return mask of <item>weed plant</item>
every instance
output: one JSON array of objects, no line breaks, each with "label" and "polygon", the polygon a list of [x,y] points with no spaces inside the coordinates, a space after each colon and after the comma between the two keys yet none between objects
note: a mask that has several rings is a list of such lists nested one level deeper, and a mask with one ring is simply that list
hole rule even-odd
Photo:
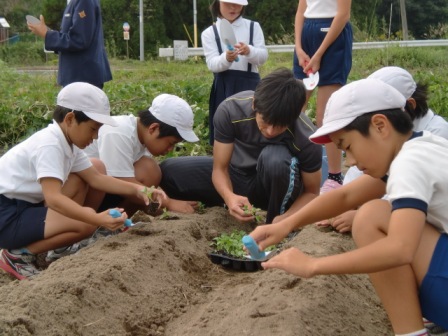
[{"label": "weed plant", "polygon": [[[163,92],[177,95],[189,102],[195,114],[195,124],[194,129],[201,141],[195,144],[182,142],[170,156],[211,154],[211,149],[208,143],[208,99],[213,76],[207,68],[203,57],[195,57],[183,62],[157,58],[141,62],[133,60],[111,60],[113,80],[105,84],[104,90],[109,98],[113,115],[136,114],[139,110],[148,108],[155,97]],[[0,81],[2,97],[0,104],[0,150],[5,150],[51,122],[57,94],[60,88],[56,83],[56,64],[53,59],[39,64],[39,69],[47,71],[30,72],[22,70],[24,65],[13,65],[8,61],[14,58],[11,49],[6,52],[0,47]],[[400,66],[410,71],[416,80],[427,83],[430,89],[429,106],[444,117],[448,117],[448,61],[446,47],[431,47],[409,48],[389,47],[384,49],[354,50],[353,66],[348,81],[364,78],[377,69],[389,65]],[[261,67],[260,73],[262,77],[279,67],[292,68],[292,53],[270,53],[267,63]],[[312,116],[315,109],[315,95],[313,95],[308,106]],[[42,43],[35,43],[39,45],[39,52],[43,53]]]}]

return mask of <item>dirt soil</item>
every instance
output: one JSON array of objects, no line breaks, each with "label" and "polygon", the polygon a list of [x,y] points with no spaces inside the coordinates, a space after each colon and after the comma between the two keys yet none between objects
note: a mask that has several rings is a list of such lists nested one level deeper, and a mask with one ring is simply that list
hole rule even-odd
[{"label": "dirt soil", "polygon": [[[393,335],[386,315],[366,275],[336,276],[320,276],[310,279],[301,279],[278,270],[250,272],[236,272],[212,263],[208,256],[212,239],[222,232],[229,232],[236,228],[251,231],[251,226],[235,222],[223,208],[209,208],[204,214],[180,215],[178,220],[134,219],[145,223],[119,235],[101,239],[72,256],[65,257],[53,263],[33,280],[18,281],[0,272],[0,335],[59,335],[134,335],[138,336],[163,335],[171,336],[272,335]],[[321,231],[311,224],[284,245],[295,246],[315,256],[339,253],[355,248],[350,235]]]}]

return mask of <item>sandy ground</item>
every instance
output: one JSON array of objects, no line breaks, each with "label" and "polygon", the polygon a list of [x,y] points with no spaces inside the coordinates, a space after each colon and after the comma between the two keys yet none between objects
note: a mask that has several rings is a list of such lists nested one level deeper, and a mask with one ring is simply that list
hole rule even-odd
[{"label": "sandy ground", "polygon": [[[228,335],[393,335],[386,315],[366,275],[336,276],[321,276],[310,279],[301,279],[277,270],[250,272],[236,272],[212,263],[208,256],[211,241],[217,234],[238,228],[251,232],[251,227],[235,222],[223,208],[210,208],[203,214],[183,215],[177,220],[163,220],[156,218],[139,226],[117,236],[101,239],[76,254],[56,261],[33,280],[21,281],[13,280],[8,274],[0,273],[0,335],[129,335],[146,336],[153,335],[182,336],[205,335],[213,336]],[[339,253],[355,248],[349,235],[321,231],[314,226],[309,226],[286,243],[285,247],[296,246],[315,256]]]}]

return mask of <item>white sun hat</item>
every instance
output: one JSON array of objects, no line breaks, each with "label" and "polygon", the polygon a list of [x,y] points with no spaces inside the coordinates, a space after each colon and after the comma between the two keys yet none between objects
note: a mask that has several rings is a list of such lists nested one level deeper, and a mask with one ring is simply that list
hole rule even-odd
[{"label": "white sun hat", "polygon": [[323,125],[314,133],[309,137],[311,141],[319,144],[323,144],[331,142],[329,134],[340,130],[348,125],[358,117],[366,113],[399,108],[403,110],[406,102],[405,97],[397,90],[391,86],[377,79],[368,78],[349,83],[337,91],[332,94],[327,104],[323,120]]},{"label": "white sun hat", "polygon": [[80,82],[74,82],[61,89],[57,97],[57,105],[70,109],[83,112],[89,118],[102,124],[106,124],[112,126],[118,126],[117,122],[110,116],[110,106],[108,98],[104,91],[95,86],[88,83]]},{"label": "white sun hat", "polygon": [[190,106],[186,101],[177,96],[169,94],[162,94],[156,97],[155,97],[149,110],[155,118],[171,126],[176,128],[181,137],[188,142],[195,142],[199,140],[193,130],[194,119],[194,115]]},{"label": "white sun hat", "polygon": [[221,2],[232,3],[239,5],[245,6],[248,5],[248,1],[246,0],[220,0]]},{"label": "white sun hat", "polygon": [[389,67],[384,67],[376,71],[366,78],[378,79],[390,85],[396,89],[403,94],[406,99],[408,99],[412,96],[416,89],[417,85],[412,76],[409,72],[399,67],[393,66],[387,66]]}]

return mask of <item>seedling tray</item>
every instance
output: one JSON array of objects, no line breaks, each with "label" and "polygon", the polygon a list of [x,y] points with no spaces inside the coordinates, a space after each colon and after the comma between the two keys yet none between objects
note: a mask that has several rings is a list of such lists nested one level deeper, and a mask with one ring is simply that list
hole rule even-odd
[{"label": "seedling tray", "polygon": [[248,259],[242,259],[229,256],[224,254],[214,253],[209,253],[209,257],[212,263],[223,266],[223,267],[237,271],[244,272],[252,272],[262,270],[261,261],[254,260]]}]

